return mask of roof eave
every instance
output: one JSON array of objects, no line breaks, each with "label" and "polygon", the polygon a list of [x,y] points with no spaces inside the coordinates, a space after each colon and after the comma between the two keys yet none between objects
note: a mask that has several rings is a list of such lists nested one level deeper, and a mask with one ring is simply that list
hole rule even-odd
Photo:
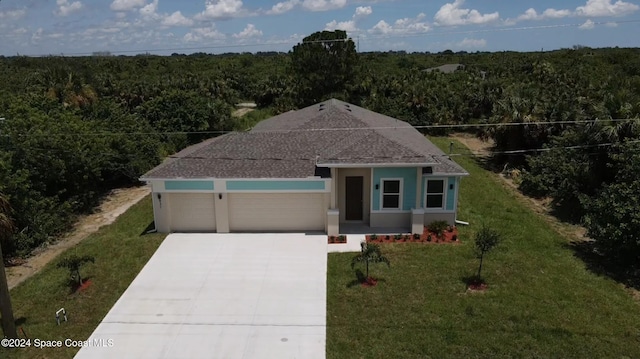
[{"label": "roof eave", "polygon": [[340,168],[368,167],[377,167],[375,168],[384,167],[425,167],[438,165],[440,163],[427,162],[422,163],[317,163],[317,167]]}]

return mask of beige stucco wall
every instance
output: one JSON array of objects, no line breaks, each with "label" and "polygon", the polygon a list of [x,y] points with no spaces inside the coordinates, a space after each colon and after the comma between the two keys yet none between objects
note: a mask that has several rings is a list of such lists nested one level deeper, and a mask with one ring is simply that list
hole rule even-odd
[{"label": "beige stucco wall", "polygon": [[215,214],[217,233],[229,233],[228,199],[229,193],[224,193],[220,194],[216,193],[214,195]]},{"label": "beige stucco wall", "polygon": [[346,222],[345,216],[346,210],[346,200],[345,195],[346,177],[351,176],[363,176],[363,223],[370,223],[370,210],[371,206],[370,202],[371,198],[371,168],[341,168],[337,170],[337,205],[340,212],[340,222]]},{"label": "beige stucco wall", "polygon": [[171,196],[167,193],[160,193],[160,198],[158,198],[158,193],[152,193],[152,199],[154,215],[154,221],[156,230],[161,233],[170,233],[170,204]]},{"label": "beige stucco wall", "polygon": [[390,212],[385,213],[373,212],[370,215],[370,227],[376,228],[381,227],[402,227],[411,228],[411,212],[390,213]]}]

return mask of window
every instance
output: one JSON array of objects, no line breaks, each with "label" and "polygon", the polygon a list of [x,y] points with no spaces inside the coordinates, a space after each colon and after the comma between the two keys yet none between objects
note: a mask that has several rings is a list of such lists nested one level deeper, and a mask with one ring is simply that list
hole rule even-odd
[{"label": "window", "polygon": [[402,181],[399,179],[381,179],[382,189],[382,209],[401,209],[402,199],[401,193],[402,191]]},{"label": "window", "polygon": [[436,180],[435,179],[431,180],[427,180],[426,191],[426,196],[425,207],[428,209],[443,209],[445,202],[445,189],[444,180],[440,179]]}]

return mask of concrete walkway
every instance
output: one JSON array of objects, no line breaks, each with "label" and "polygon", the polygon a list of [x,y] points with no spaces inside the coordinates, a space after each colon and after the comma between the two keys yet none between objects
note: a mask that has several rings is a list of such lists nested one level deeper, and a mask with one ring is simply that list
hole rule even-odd
[{"label": "concrete walkway", "polygon": [[283,234],[173,234],[168,237],[90,337],[89,341],[100,345],[82,348],[76,357],[81,359],[108,358],[290,358],[324,359],[326,335],[326,291],[327,235]]}]

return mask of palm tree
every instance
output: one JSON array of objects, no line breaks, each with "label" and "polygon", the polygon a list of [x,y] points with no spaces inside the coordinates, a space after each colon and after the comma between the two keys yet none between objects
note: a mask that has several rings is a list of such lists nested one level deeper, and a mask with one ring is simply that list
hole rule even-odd
[{"label": "palm tree", "polygon": [[[2,317],[2,327],[5,336],[11,338],[17,338],[17,334],[15,326],[9,291],[7,283],[4,265],[4,259],[2,253],[1,244],[0,247],[0,314]],[[0,239],[6,238],[12,235],[15,228],[13,221],[10,216],[11,208],[8,199],[0,192]]]},{"label": "palm tree", "polygon": [[370,279],[369,274],[369,263],[385,263],[390,267],[390,261],[384,256],[381,253],[380,247],[378,245],[371,243],[361,242],[361,253],[353,258],[351,264],[352,270],[356,264],[361,262],[365,262],[366,266],[366,279]]}]

